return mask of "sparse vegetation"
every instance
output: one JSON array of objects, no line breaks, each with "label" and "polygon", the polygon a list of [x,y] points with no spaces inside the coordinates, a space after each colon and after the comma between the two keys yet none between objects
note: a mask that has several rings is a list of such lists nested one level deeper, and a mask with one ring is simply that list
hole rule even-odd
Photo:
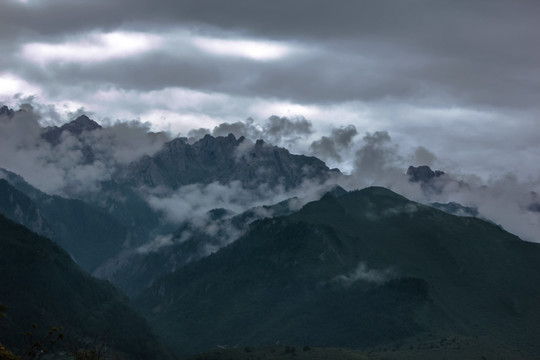
[{"label": "sparse vegetation", "polygon": [[[74,349],[84,349],[86,342],[77,339],[100,339],[107,333],[109,347],[131,359],[168,359],[168,354],[164,351],[164,347],[153,333],[146,322],[129,307],[124,296],[107,282],[95,279],[85,273],[77,266],[66,252],[46,238],[41,237],[14,223],[0,216],[0,274],[11,274],[7,276],[0,276],[0,288],[13,290],[2,293],[2,303],[9,308],[6,316],[0,322],[0,338],[4,346],[22,357],[38,358],[50,352],[51,347],[64,337],[64,332],[56,325],[60,324],[70,331],[66,334],[75,345]],[[102,354],[93,346],[78,354],[79,358]]]}]

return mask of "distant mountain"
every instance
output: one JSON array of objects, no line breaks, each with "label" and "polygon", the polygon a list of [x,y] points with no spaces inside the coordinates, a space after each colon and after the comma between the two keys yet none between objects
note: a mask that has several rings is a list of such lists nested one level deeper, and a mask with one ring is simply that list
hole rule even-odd
[{"label": "distant mountain", "polygon": [[61,141],[61,137],[64,132],[67,132],[73,135],[77,136],[81,135],[85,131],[91,131],[103,128],[99,124],[85,115],[81,115],[74,120],[63,125],[59,127],[55,126],[48,127],[44,128],[41,137],[46,140],[53,145],[58,145]]},{"label": "distant mountain", "polygon": [[[102,128],[99,124],[85,115],[82,115],[74,120],[59,127],[55,126],[44,128],[40,137],[56,147],[62,140],[63,134],[68,133],[73,136],[78,137],[85,132],[97,130]],[[95,159],[94,151],[91,144],[89,144],[83,141],[81,144],[81,151],[83,155],[84,162],[87,164],[93,163]]]},{"label": "distant mountain", "polygon": [[29,348],[21,334],[30,330],[36,340],[44,339],[48,331],[54,327],[62,326],[66,337],[58,343],[59,349],[71,346],[84,346],[90,342],[105,339],[108,346],[113,352],[131,359],[167,359],[168,355],[163,346],[144,320],[140,317],[127,305],[126,298],[109,283],[95,279],[86,274],[74,263],[66,252],[49,240],[32,232],[0,215],[0,303],[6,306],[6,317],[0,320],[0,335],[3,345],[13,350]]},{"label": "distant mountain", "polygon": [[29,228],[34,232],[46,237],[53,237],[53,231],[42,215],[39,209],[31,199],[23,193],[15,188],[6,179],[0,179],[0,213],[8,218]]},{"label": "distant mountain", "polygon": [[15,113],[15,111],[14,110],[10,108],[5,105],[4,104],[1,108],[0,106],[0,116],[5,116],[10,117],[14,115]]},{"label": "distant mountain", "polygon": [[129,239],[127,229],[114,218],[96,207],[79,200],[45,194],[24,181],[21,177],[0,168],[0,173],[7,179],[0,179],[0,213],[40,234],[51,238],[68,251],[81,267],[90,273],[99,265],[122,250],[125,242]]},{"label": "distant mountain", "polygon": [[520,348],[525,353],[539,353],[540,346],[535,336],[540,330],[540,245],[525,242],[496,226],[475,218],[453,216],[427,206],[412,202],[384,188],[373,187],[336,197],[329,195],[306,205],[299,211],[288,216],[256,221],[245,235],[232,244],[157,281],[137,299],[136,304],[163,338],[181,354],[191,354],[217,345],[240,346],[275,343],[354,347],[367,349],[384,344],[418,344],[436,339],[443,341],[450,336],[479,336]]},{"label": "distant mountain", "polygon": [[[155,240],[144,245],[134,250],[127,250],[110,259],[94,271],[94,275],[100,278],[109,280],[131,297],[138,295],[142,290],[147,288],[155,281],[166,274],[176,271],[189,263],[197,261],[215,252],[233,242],[248,229],[250,223],[261,218],[287,215],[297,210],[300,200],[292,198],[271,206],[262,206],[250,209],[240,214],[235,214],[225,209],[215,209],[209,212],[203,217],[184,222],[173,234],[165,236],[157,236]],[[340,188],[335,188],[331,191],[338,193],[339,189],[344,190]]]},{"label": "distant mountain", "polygon": [[441,170],[432,170],[428,165],[423,165],[421,166],[409,166],[406,173],[410,182],[419,184],[425,195],[429,196],[434,194],[438,194],[442,193],[445,187],[451,184],[458,188],[468,189],[469,185],[463,181],[460,181],[455,179]]},{"label": "distant mountain", "polygon": [[271,188],[279,185],[289,189],[299,186],[304,180],[323,181],[329,178],[333,174],[339,174],[339,169],[330,170],[324,162],[314,157],[290,154],[288,150],[266,144],[260,139],[254,145],[242,137],[237,140],[234,135],[230,134],[226,137],[213,137],[208,135],[193,144],[189,144],[185,138],[178,138],[168,143],[158,152],[152,156],[146,156],[130,165],[117,176],[124,182],[135,187],[146,186],[152,188],[162,186],[174,189],[184,185],[198,183],[208,184],[214,182],[226,184],[236,180],[241,182],[244,188],[254,189],[261,185],[265,185]]},{"label": "distant mountain", "polygon": [[427,183],[434,179],[446,174],[442,171],[438,170],[433,171],[429,166],[423,166],[417,166],[419,167],[409,166],[409,167],[406,173],[409,177],[410,182],[414,182]]}]

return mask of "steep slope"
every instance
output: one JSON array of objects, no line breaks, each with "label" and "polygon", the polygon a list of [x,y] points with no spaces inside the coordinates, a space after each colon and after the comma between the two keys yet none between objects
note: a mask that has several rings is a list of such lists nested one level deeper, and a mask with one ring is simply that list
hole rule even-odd
[{"label": "steep slope", "polygon": [[[52,327],[63,326],[66,336],[65,345],[82,344],[88,339],[108,338],[109,346],[116,351],[125,355],[132,359],[163,359],[168,357],[158,339],[152,332],[144,320],[137,315],[126,303],[126,298],[107,282],[97,280],[84,273],[63,250],[49,240],[33,233],[0,215],[0,302],[7,306],[6,316],[0,323],[0,337],[5,346],[12,349],[24,348],[25,344],[21,334],[26,331],[34,331],[35,338],[40,338]],[[33,329],[32,324],[37,324],[37,329]]]},{"label": "steep slope", "polygon": [[255,223],[247,234],[231,245],[158,281],[138,298],[136,303],[157,330],[178,351],[193,353],[219,344],[240,345],[281,343],[370,348],[381,344],[415,342],[458,334],[465,336],[483,336],[529,351],[540,351],[535,335],[540,329],[540,261],[540,245],[525,242],[495,226],[477,219],[457,217],[410,201],[384,188],[369,188],[337,197],[328,195],[319,201],[309,203],[298,212],[286,217],[262,220]]},{"label": "steep slope", "polygon": [[94,273],[97,277],[111,281],[129,296],[134,297],[160,277],[177,270],[189,263],[196,261],[216,251],[234,241],[248,229],[250,223],[258,219],[289,214],[298,209],[299,199],[292,198],[271,206],[263,206],[250,209],[240,214],[235,214],[223,209],[213,209],[203,217],[184,222],[173,234],[166,236],[157,236],[155,240],[134,250],[124,251],[100,266]]},{"label": "steep slope", "polygon": [[[86,115],[81,115],[74,120],[59,127],[55,126],[44,128],[41,135],[42,138],[53,146],[59,145],[66,133],[67,134],[77,137],[81,136],[85,132],[89,132],[103,128],[102,127]],[[83,142],[80,149],[83,155],[83,159],[84,163],[89,164],[93,163],[95,159],[95,155],[91,145]]]},{"label": "steep slope", "polygon": [[0,213],[4,213],[7,217],[28,227],[40,234],[51,238],[66,250],[86,271],[91,272],[104,261],[120,252],[124,244],[130,237],[125,227],[114,218],[99,209],[80,200],[48,195],[26,183],[23,178],[0,168],[1,175],[7,179],[0,179]]},{"label": "steep slope", "polygon": [[58,196],[51,196],[39,201],[38,205],[42,211],[43,215],[51,225],[54,232],[54,239],[61,246],[69,252],[81,267],[90,273],[103,262],[120,252],[128,237],[126,228],[119,223],[116,219],[96,208],[80,200],[68,199]]},{"label": "steep slope", "polygon": [[251,144],[243,138],[236,139],[231,133],[228,137],[213,137],[208,135],[193,144],[189,144],[185,138],[178,138],[166,144],[163,149],[152,156],[147,156],[131,164],[119,176],[124,182],[136,187],[143,186],[152,187],[163,186],[174,189],[186,184],[201,183],[207,184],[213,182],[228,183],[235,180],[240,181],[245,188],[254,189],[263,184],[272,187],[280,185],[286,188],[292,188],[297,186],[307,179],[318,181],[326,180],[332,173],[339,173],[339,170],[330,170],[320,159],[301,155],[292,155],[285,149],[265,144],[262,140],[258,140],[255,144]]},{"label": "steep slope", "polygon": [[33,231],[43,236],[50,237],[53,235],[53,231],[50,227],[33,201],[26,195],[9,184],[9,182],[4,179],[0,179],[0,213],[11,220],[21,224],[27,227]]}]

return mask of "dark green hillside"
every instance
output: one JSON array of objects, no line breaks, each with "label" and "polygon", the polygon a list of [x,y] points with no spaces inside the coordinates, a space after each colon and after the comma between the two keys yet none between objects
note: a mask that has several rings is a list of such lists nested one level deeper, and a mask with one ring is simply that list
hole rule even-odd
[{"label": "dark green hillside", "polygon": [[101,263],[120,252],[128,238],[133,238],[124,225],[113,217],[96,207],[80,200],[48,195],[33,187],[21,177],[8,171],[0,169],[0,173],[8,180],[0,179],[0,213],[42,235],[52,239],[68,252],[83,269],[90,273]]},{"label": "dark green hillside", "polygon": [[254,359],[277,360],[288,360],[292,359],[299,360],[331,360],[335,359],[344,360],[381,360],[380,356],[370,355],[349,349],[337,348],[315,348],[307,346],[295,346],[273,345],[274,346],[254,347],[218,348],[201,353],[189,358],[188,360],[249,360]]},{"label": "dark green hillside", "polygon": [[518,360],[536,360],[538,357],[504,345],[481,338],[468,338],[454,337],[419,344],[415,347],[409,344],[398,346],[390,346],[375,350],[364,351],[344,348],[322,348],[306,346],[281,345],[222,348],[218,347],[192,356],[187,360],[252,360],[256,359],[275,360],[400,360]]},{"label": "dark green hillside", "polygon": [[[144,320],[135,313],[126,303],[126,298],[107,282],[97,280],[86,274],[74,263],[66,252],[49,240],[33,233],[24,227],[0,216],[0,303],[7,306],[6,315],[0,322],[0,339],[7,348],[14,349],[25,347],[22,333],[28,331],[37,332],[36,337],[41,337],[39,333],[57,326],[63,326],[66,336],[65,345],[71,345],[91,339],[107,337],[111,348],[133,359],[162,359],[166,358],[163,348]],[[37,330],[33,330],[32,324],[38,324]]]},{"label": "dark green hillside", "polygon": [[[457,217],[409,201],[383,188],[367,188],[336,199],[330,198],[309,204],[290,219],[331,226],[343,236],[352,236],[356,238],[355,247],[372,266],[392,266],[401,273],[423,278],[430,284],[430,291],[435,303],[440,305],[459,330],[468,334],[483,335],[488,334],[497,338],[516,342],[526,347],[540,345],[523,329],[540,325],[539,299],[540,295],[540,245],[525,242],[490,223],[474,218]],[[331,206],[336,208],[330,215],[327,211]],[[450,323],[442,322],[441,327]]]},{"label": "dark green hillside", "polygon": [[0,214],[10,219],[27,227],[33,231],[43,236],[52,237],[53,232],[46,220],[44,218],[34,202],[26,195],[14,187],[7,181],[4,179],[0,179]]},{"label": "dark green hillside", "polygon": [[[167,274],[173,272],[189,263],[200,259],[235,240],[248,229],[250,223],[265,216],[272,216],[285,215],[294,212],[292,209],[299,200],[292,198],[270,206],[263,206],[254,208],[237,215],[224,209],[216,209],[209,211],[207,215],[218,230],[211,235],[206,232],[204,227],[197,226],[188,221],[181,225],[174,234],[174,244],[148,252],[131,252],[127,254],[122,253],[96,270],[93,274],[98,277],[109,280],[130,297],[134,297],[151,285],[154,281]],[[185,236],[186,240],[180,241]]]},{"label": "dark green hillside", "polygon": [[336,197],[328,195],[289,216],[259,221],[253,224],[249,232],[235,243],[158,281],[138,298],[137,304],[160,334],[180,353],[189,354],[219,345],[241,346],[280,343],[349,347],[368,349],[405,344],[411,346],[456,335],[468,337],[483,336],[498,344],[508,344],[528,352],[540,351],[536,336],[540,329],[540,245],[524,242],[496,226],[477,219],[452,216],[436,209],[415,203],[386,189],[374,187]]},{"label": "dark green hillside", "polygon": [[120,252],[127,237],[127,230],[119,222],[109,215],[90,205],[80,200],[68,199],[57,196],[49,196],[38,203],[44,216],[54,231],[54,240],[71,254],[81,267],[90,273],[104,261]]}]

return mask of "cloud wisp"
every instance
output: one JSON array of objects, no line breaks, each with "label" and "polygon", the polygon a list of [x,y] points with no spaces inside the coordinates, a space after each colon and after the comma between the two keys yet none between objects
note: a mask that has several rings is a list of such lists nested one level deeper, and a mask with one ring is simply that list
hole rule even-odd
[{"label": "cloud wisp", "polygon": [[395,270],[390,269],[376,270],[378,269],[369,268],[365,262],[360,262],[356,268],[356,269],[349,273],[336,276],[332,281],[341,285],[345,287],[349,287],[358,282],[364,282],[380,284],[385,282],[396,276]]},{"label": "cloud wisp", "polygon": [[[97,191],[100,182],[111,178],[118,166],[127,164],[146,154],[151,154],[159,150],[164,143],[170,139],[166,133],[149,133],[149,126],[135,121],[128,123],[117,123],[107,127],[75,134],[64,130],[55,145],[42,136],[48,129],[40,126],[40,112],[35,112],[33,106],[28,104],[11,116],[0,116],[0,167],[21,175],[31,184],[45,192],[53,194],[76,194]],[[61,117],[53,108],[48,108],[51,117]]]},{"label": "cloud wisp", "polygon": [[159,37],[142,33],[115,32],[100,34],[91,34],[77,40],[54,44],[48,43],[33,43],[25,44],[22,49],[22,55],[27,61],[34,62],[42,66],[52,63],[91,63],[122,59],[139,55],[154,49],[160,46],[161,39]]}]

